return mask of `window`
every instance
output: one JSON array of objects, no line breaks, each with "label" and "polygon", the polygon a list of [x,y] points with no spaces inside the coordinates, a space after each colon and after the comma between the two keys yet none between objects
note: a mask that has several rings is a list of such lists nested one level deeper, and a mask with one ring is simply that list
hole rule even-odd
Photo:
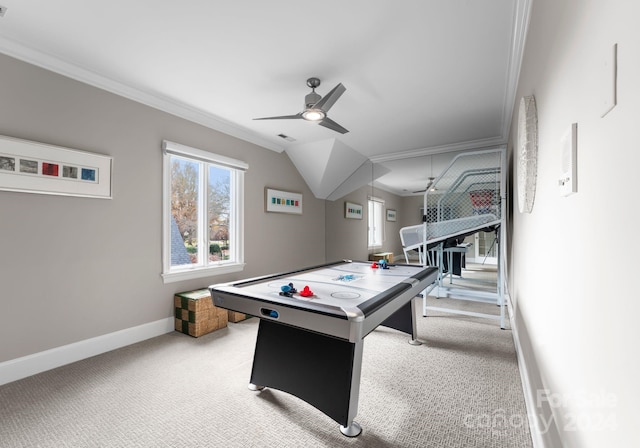
[{"label": "window", "polygon": [[381,199],[371,197],[368,201],[368,244],[369,248],[378,248],[382,246],[384,238],[384,201]]},{"label": "window", "polygon": [[163,278],[165,283],[240,271],[243,269],[243,196],[244,172],[249,166],[244,162],[164,140],[163,145]]}]

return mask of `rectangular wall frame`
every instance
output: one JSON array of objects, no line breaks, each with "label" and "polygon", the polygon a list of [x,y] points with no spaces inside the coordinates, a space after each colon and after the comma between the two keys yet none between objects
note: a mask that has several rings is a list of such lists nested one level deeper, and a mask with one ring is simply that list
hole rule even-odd
[{"label": "rectangular wall frame", "polygon": [[56,146],[4,136],[0,136],[0,190],[19,192],[112,199],[112,189],[111,184],[113,159],[109,156]]}]

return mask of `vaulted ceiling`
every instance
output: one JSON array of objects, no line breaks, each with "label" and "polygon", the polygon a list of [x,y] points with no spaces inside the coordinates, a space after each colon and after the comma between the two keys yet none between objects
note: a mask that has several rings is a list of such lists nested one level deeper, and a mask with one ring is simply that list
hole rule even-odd
[{"label": "vaulted ceiling", "polygon": [[[531,0],[331,0],[316,2],[297,0],[244,1],[194,0],[179,2],[163,0],[114,0],[100,4],[83,0],[0,0],[5,15],[0,18],[0,48],[1,52],[191,120],[278,152],[286,151],[317,197],[328,198],[365,164],[378,164],[376,184],[398,194],[407,194],[425,186],[434,169],[432,155],[502,145],[507,141],[527,20]],[[308,77],[318,77],[322,83],[315,91],[323,96],[341,82],[347,89],[331,108],[327,116],[350,131],[343,134],[304,120],[257,120],[253,118],[295,114],[303,111]]]}]

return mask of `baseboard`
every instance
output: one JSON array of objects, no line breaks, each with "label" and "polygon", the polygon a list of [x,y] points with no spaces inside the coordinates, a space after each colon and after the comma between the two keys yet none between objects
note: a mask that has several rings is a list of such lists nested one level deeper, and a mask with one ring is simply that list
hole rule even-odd
[{"label": "baseboard", "polygon": [[510,296],[507,294],[509,316],[521,380],[531,437],[534,448],[544,448],[549,447],[562,446],[559,437],[552,410],[544,406],[540,406],[536,401],[536,396],[537,392],[540,388],[545,389],[541,385],[541,376],[536,366],[527,363],[527,357],[523,350],[520,337],[520,333],[511,300]]},{"label": "baseboard", "polygon": [[0,386],[23,378],[113,350],[173,331],[174,327],[174,318],[167,318],[153,322],[103,335],[30,355],[0,363]]},{"label": "baseboard", "polygon": [[477,258],[469,257],[465,257],[465,259],[467,263],[478,264],[484,265],[497,266],[497,261],[495,258],[491,259],[485,259],[481,257]]},{"label": "baseboard", "polygon": [[[508,310],[517,359],[521,380],[526,409],[528,416],[536,415],[535,403],[533,393],[529,379],[527,364],[523,355],[518,333],[518,328],[516,323],[510,296],[507,295]],[[534,448],[545,448],[541,435],[535,426],[531,424],[531,418],[529,418],[529,424],[532,441]]]}]

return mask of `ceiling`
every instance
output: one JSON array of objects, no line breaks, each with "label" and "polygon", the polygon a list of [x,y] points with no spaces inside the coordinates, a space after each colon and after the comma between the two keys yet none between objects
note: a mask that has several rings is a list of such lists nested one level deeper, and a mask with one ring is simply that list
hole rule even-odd
[{"label": "ceiling", "polygon": [[[1,52],[163,110],[276,151],[286,151],[316,196],[325,199],[364,165],[380,164],[375,184],[403,196],[424,187],[435,168],[432,155],[506,144],[531,0],[326,0],[320,3],[301,0],[240,1],[194,0],[179,2],[164,0],[113,0],[101,5],[83,0],[0,0],[6,12],[0,19],[0,48]],[[312,76],[322,80],[316,91],[323,96],[340,82],[347,88],[327,116],[350,131],[344,135],[305,120],[253,120],[259,117],[296,114],[304,109],[304,96],[311,91],[305,81]],[[293,141],[284,140],[278,134],[289,136]]]}]

